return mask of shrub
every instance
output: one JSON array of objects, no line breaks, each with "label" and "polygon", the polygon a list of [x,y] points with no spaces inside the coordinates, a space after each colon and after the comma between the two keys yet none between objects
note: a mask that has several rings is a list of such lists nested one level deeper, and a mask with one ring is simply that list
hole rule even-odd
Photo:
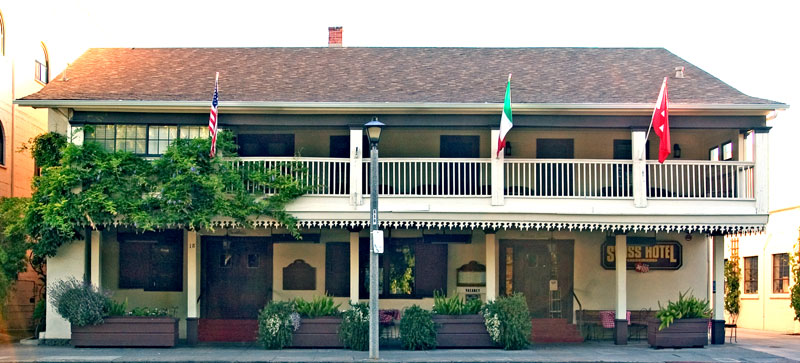
[{"label": "shrub", "polygon": [[473,299],[466,301],[458,295],[455,295],[449,298],[440,292],[435,290],[434,295],[434,300],[433,313],[443,315],[458,315],[477,314],[481,311],[482,303],[479,299]]},{"label": "shrub", "polygon": [[293,310],[293,304],[289,302],[274,301],[269,303],[259,312],[258,321],[258,341],[263,344],[266,349],[280,349],[291,344],[293,331],[299,327],[299,317]]},{"label": "shrub", "polygon": [[358,303],[356,304],[351,304],[351,308],[342,313],[342,322],[339,331],[339,337],[345,347],[355,350],[365,351],[369,349],[369,309],[367,303]]},{"label": "shrub", "polygon": [[484,317],[487,330],[493,342],[508,350],[515,350],[525,348],[529,343],[531,331],[531,321],[529,315],[529,311],[525,297],[520,292],[513,295],[499,298],[486,304],[482,311]]},{"label": "shrub", "polygon": [[740,271],[738,265],[738,258],[733,258],[727,262],[724,267],[725,285],[725,309],[729,314],[738,315],[740,310]]},{"label": "shrub", "polygon": [[[177,308],[169,308],[147,307],[136,307],[126,314],[128,316],[153,317],[160,317],[175,316]],[[127,300],[125,304],[127,307]]]},{"label": "shrub", "polygon": [[322,296],[315,296],[310,302],[298,297],[294,300],[295,310],[301,317],[308,318],[314,318],[326,316],[338,316],[340,313],[338,309],[342,304],[334,304],[334,301],[332,297],[326,295]]},{"label": "shrub", "polygon": [[659,330],[666,328],[676,319],[705,318],[710,318],[711,314],[708,301],[698,299],[692,295],[688,291],[684,293],[679,292],[679,298],[676,302],[668,301],[667,306],[663,307],[658,302],[659,308],[655,316],[661,321]]},{"label": "shrub", "polygon": [[67,320],[74,326],[80,327],[90,325],[95,325],[103,322],[103,317],[107,315],[109,304],[109,297],[97,288],[87,282],[80,281],[74,278],[58,281],[52,286],[48,292],[51,302],[55,305],[57,313]]},{"label": "shrub", "polygon": [[411,350],[424,350],[431,349],[436,347],[436,337],[437,331],[430,312],[421,308],[415,304],[404,310],[403,316],[400,322],[400,336],[403,349]]}]

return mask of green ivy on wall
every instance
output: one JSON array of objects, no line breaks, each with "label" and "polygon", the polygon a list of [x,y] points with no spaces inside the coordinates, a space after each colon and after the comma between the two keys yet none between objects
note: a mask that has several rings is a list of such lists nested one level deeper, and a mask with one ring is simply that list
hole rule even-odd
[{"label": "green ivy on wall", "polygon": [[740,290],[741,272],[739,268],[739,260],[738,256],[732,256],[725,264],[724,268],[725,288],[725,310],[732,315],[738,315],[740,311],[740,296],[741,292]]},{"label": "green ivy on wall", "polygon": [[[183,228],[191,230],[211,229],[214,217],[228,217],[245,226],[252,226],[252,218],[267,215],[287,227],[296,238],[300,237],[295,218],[284,210],[286,205],[315,187],[305,180],[307,173],[298,162],[289,161],[271,169],[242,171],[234,167],[236,160],[236,147],[231,132],[218,133],[216,158],[209,158],[210,139],[175,139],[163,156],[151,161],[125,151],[108,152],[99,143],[86,141],[83,145],[65,144],[58,146],[61,141],[60,137],[36,137],[32,150],[49,150],[38,155],[45,160],[53,159],[52,153],[59,153],[58,164],[36,162],[43,166],[41,176],[34,178],[34,193],[25,217],[25,225],[34,243],[33,250],[35,255],[43,257],[53,256],[62,244],[81,238],[86,228],[97,228],[108,225],[126,225],[143,230],[155,230],[167,228]],[[260,199],[245,189],[245,184],[272,190],[273,194]]]},{"label": "green ivy on wall", "polygon": [[[800,321],[800,284],[797,282],[800,282],[800,236],[798,242],[794,247],[794,252],[790,256],[790,261],[793,283],[790,293],[791,295],[791,300],[790,304],[793,309],[795,314],[794,319]],[[800,227],[798,230],[800,234]]]}]

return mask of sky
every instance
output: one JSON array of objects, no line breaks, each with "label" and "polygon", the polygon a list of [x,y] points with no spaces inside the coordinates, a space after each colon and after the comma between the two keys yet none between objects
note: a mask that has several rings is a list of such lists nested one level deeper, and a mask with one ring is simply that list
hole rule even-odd
[{"label": "sky", "polygon": [[[663,47],[747,94],[800,107],[800,25],[800,0],[719,1],[706,0],[634,1],[498,1],[438,1],[432,0],[374,1],[252,1],[230,0],[217,1],[147,0],[138,1],[78,0],[27,1],[46,19],[42,22],[59,28],[42,35],[55,43],[72,44],[81,50],[91,47],[215,47],[326,46],[328,26],[343,26],[344,46],[431,46],[516,47],[566,46],[593,47]],[[771,210],[800,205],[800,192],[793,186],[799,174],[793,145],[800,130],[797,110],[781,111],[769,125],[774,127],[770,134]]]}]

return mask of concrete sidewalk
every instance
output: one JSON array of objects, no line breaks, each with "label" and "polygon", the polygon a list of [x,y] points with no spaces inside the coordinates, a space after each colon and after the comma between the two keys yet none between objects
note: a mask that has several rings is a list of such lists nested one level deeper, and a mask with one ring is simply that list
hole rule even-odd
[{"label": "concrete sidewalk", "polygon": [[[533,345],[528,350],[512,351],[481,349],[477,350],[437,350],[421,352],[412,352],[400,350],[382,350],[380,362],[618,362],[673,362],[677,361],[708,362],[788,362],[796,360],[772,354],[769,347],[761,350],[761,345],[752,346],[740,340],[740,344],[710,345],[705,348],[656,350],[649,348],[646,342],[633,342],[626,346],[616,346],[607,341],[572,344],[551,344]],[[360,362],[369,361],[367,352],[356,352],[348,350],[288,350],[270,351],[255,347],[208,346],[163,349],[107,348],[83,348],[40,346],[14,344],[0,347],[0,362],[169,362],[292,362]]]}]

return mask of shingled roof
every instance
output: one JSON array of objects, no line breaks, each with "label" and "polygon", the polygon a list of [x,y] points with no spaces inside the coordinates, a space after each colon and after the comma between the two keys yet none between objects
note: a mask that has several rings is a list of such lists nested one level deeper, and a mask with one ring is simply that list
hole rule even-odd
[{"label": "shingled roof", "polygon": [[[118,100],[141,101],[210,101],[215,71],[220,72],[220,93],[221,105],[231,101],[251,102],[404,103],[502,103],[507,73],[513,73],[513,102],[543,104],[653,104],[664,76],[670,77],[670,98],[673,103],[705,105],[775,105],[780,103],[746,95],[663,48],[133,48],[89,49],[69,66],[66,82],[60,75],[38,92],[21,100]],[[685,78],[674,78],[677,66],[685,66]]]}]

